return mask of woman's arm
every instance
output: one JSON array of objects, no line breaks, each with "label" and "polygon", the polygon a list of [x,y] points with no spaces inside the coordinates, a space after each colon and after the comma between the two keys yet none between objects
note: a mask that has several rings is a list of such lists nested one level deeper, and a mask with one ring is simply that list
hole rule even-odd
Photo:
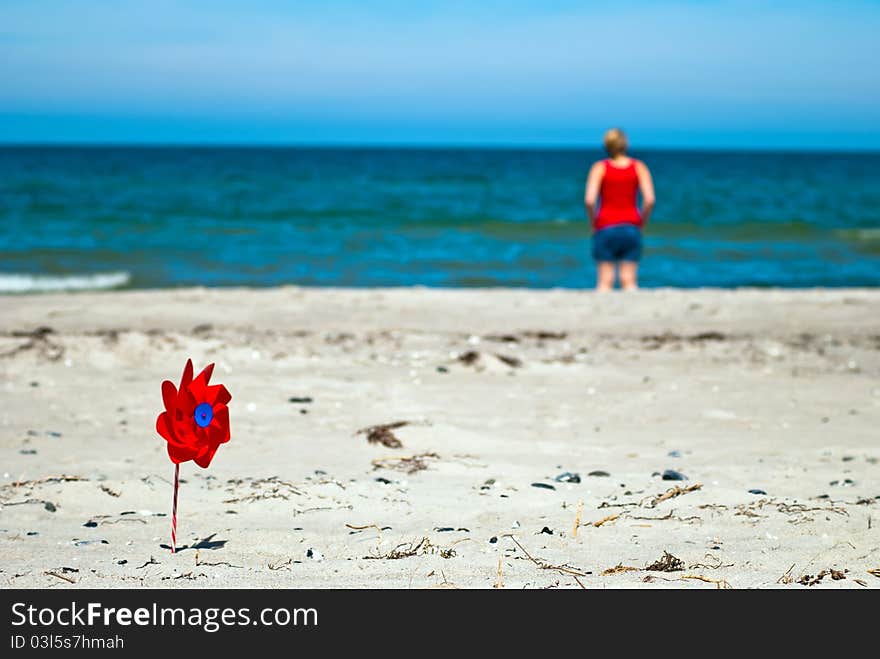
[{"label": "woman's arm", "polygon": [[652,177],[649,170],[645,164],[637,160],[636,169],[639,183],[639,187],[642,198],[642,207],[640,212],[643,224],[647,223],[655,204],[655,195]]},{"label": "woman's arm", "polygon": [[603,176],[604,176],[604,162],[600,161],[593,164],[590,170],[587,180],[585,190],[585,198],[584,200],[587,213],[590,220],[591,224],[595,224],[596,210],[596,205]]}]

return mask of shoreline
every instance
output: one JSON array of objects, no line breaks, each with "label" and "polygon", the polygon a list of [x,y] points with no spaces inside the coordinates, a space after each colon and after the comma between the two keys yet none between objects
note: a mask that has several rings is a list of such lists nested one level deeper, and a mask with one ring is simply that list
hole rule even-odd
[{"label": "shoreline", "polygon": [[[601,313],[626,311],[628,318],[647,325],[646,311],[657,320],[657,327],[675,328],[685,324],[679,316],[688,313],[688,321],[711,325],[716,322],[733,322],[733,312],[748,314],[743,320],[745,330],[773,331],[772,323],[763,323],[759,320],[787,320],[766,317],[781,310],[796,314],[805,326],[849,327],[846,331],[870,333],[873,314],[880,306],[880,288],[694,288],[656,288],[599,295],[592,289],[377,287],[354,288],[336,287],[195,287],[61,292],[1,295],[5,313],[0,318],[0,332],[14,331],[19,326],[55,319],[65,328],[112,329],[111,319],[124,318],[131,328],[148,329],[150,316],[158,323],[171,322],[184,331],[188,322],[212,321],[233,326],[289,326],[296,321],[303,325],[318,326],[325,316],[307,316],[323,309],[340,315],[332,320],[343,326],[359,322],[368,327],[381,327],[387,321],[370,317],[372,311],[380,311],[370,301],[394,298],[395,302],[413,305],[428,297],[432,298],[429,313],[420,316],[418,326],[448,330],[459,326],[447,320],[458,309],[479,327],[517,322],[517,315],[529,320],[529,309],[540,297],[555,314],[551,323],[585,331],[599,328],[627,332]],[[234,303],[242,297],[249,301],[243,319],[230,318],[221,305]],[[842,323],[816,312],[830,305],[848,308]],[[355,305],[356,317],[348,317],[342,312],[345,305]],[[700,312],[703,302],[719,307],[710,314]],[[131,305],[138,305],[138,313],[119,315]],[[778,327],[780,333],[794,330],[790,321]],[[267,312],[260,305],[283,305]],[[487,308],[484,297],[492,298],[492,306]],[[862,327],[852,327],[853,321],[864,322]],[[866,308],[864,314],[848,307]],[[639,303],[650,299],[646,307]],[[593,325],[583,325],[588,318]]]},{"label": "shoreline", "polygon": [[[879,587],[880,524],[870,522],[880,504],[880,328],[880,289],[653,289],[604,295],[567,289],[281,288],[198,288],[3,296],[0,324],[0,374],[4,399],[0,428],[4,473],[0,474],[0,577],[7,587],[494,587],[809,587]],[[230,388],[232,436],[207,470],[181,465],[179,544],[199,547],[168,555],[171,464],[154,429],[162,379],[177,380],[188,356],[198,367],[216,361],[214,380]],[[359,429],[398,421],[409,423],[393,431],[403,448],[370,443]],[[669,572],[647,569],[667,552],[681,559],[683,569]],[[549,565],[568,565],[579,574],[537,566],[523,551]],[[664,470],[680,471],[688,480],[662,480]],[[579,483],[556,479],[566,472],[578,475]]]}]

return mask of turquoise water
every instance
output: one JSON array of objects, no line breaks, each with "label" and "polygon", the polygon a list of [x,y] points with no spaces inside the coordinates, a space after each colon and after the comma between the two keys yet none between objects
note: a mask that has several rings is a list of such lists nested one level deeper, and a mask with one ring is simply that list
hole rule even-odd
[{"label": "turquoise water", "polygon": [[[199,285],[466,286],[590,287],[593,283],[589,228],[582,206],[583,181],[591,162],[602,154],[570,150],[203,148],[93,148],[1,147],[0,152],[0,292],[65,288],[158,287]],[[841,154],[637,151],[654,172],[658,203],[647,232],[641,279],[642,286],[791,286],[880,286],[880,154]]]}]

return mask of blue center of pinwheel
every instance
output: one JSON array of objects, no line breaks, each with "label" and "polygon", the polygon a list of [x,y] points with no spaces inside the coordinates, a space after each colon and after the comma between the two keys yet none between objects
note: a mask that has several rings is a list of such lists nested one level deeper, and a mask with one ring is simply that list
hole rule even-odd
[{"label": "blue center of pinwheel", "polygon": [[211,423],[213,416],[213,410],[211,405],[207,403],[201,403],[195,408],[194,415],[195,422],[201,427],[206,427]]}]

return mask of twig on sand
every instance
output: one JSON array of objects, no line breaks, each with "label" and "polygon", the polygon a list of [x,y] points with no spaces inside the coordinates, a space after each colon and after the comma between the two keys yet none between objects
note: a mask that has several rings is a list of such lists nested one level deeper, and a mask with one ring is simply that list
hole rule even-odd
[{"label": "twig on sand", "polygon": [[44,506],[44,508],[50,512],[55,512],[57,509],[57,505],[50,501],[41,499],[30,498],[22,501],[10,501],[0,502],[0,508],[7,506],[11,506],[35,504],[40,504]]},{"label": "twig on sand", "polygon": [[267,566],[269,570],[277,571],[283,569],[290,570],[290,566],[294,560],[292,558],[288,558],[287,560],[283,562],[269,563]]},{"label": "twig on sand", "polygon": [[794,578],[791,574],[796,564],[792,564],[785,573],[784,572],[776,582],[778,584],[789,584],[794,582]]},{"label": "twig on sand", "polygon": [[21,480],[17,480],[1,487],[3,488],[1,489],[23,487],[27,486],[30,487],[36,485],[48,483],[74,482],[81,481],[87,481],[91,479],[79,476],[59,475],[61,476],[50,476],[39,479],[23,481]]},{"label": "twig on sand", "polygon": [[679,579],[684,580],[697,580],[709,583],[715,584],[718,589],[731,589],[732,587],[726,580],[722,579],[711,579],[702,575],[684,575]]},{"label": "twig on sand", "polygon": [[602,501],[597,508],[599,509],[612,508],[619,508],[634,507],[639,506],[639,502],[611,503],[607,501]]},{"label": "twig on sand", "polygon": [[392,431],[410,424],[412,422],[406,421],[398,421],[385,424],[380,424],[366,427],[356,431],[355,435],[365,434],[368,442],[374,444],[378,443],[388,448],[402,448],[403,444]]},{"label": "twig on sand", "polygon": [[206,562],[200,560],[200,551],[196,549],[195,560],[195,566],[226,566],[232,568],[237,568],[241,569],[243,566],[234,565],[226,561],[214,562]]},{"label": "twig on sand", "polygon": [[602,518],[596,521],[591,523],[592,526],[597,528],[603,526],[604,524],[612,522],[616,520],[620,517],[620,514],[613,514],[615,515],[610,515]]},{"label": "twig on sand", "polygon": [[572,532],[572,535],[575,539],[577,537],[578,527],[579,529],[583,506],[583,502],[579,500],[577,506],[577,510]]},{"label": "twig on sand", "polygon": [[503,559],[499,558],[497,568],[497,577],[495,582],[492,587],[498,589],[503,589],[504,585],[502,579],[502,560]]},{"label": "twig on sand", "polygon": [[724,564],[721,559],[711,554],[706,553],[704,557],[705,560],[711,561],[711,563],[694,563],[689,565],[689,569],[697,569],[699,568],[714,569],[731,567],[735,564]]},{"label": "twig on sand", "polygon": [[142,518],[136,517],[121,517],[117,519],[102,519],[100,523],[102,525],[111,525],[126,522],[136,523],[147,524],[148,522]]},{"label": "twig on sand", "polygon": [[867,572],[873,576],[880,578],[880,568],[874,568],[872,569],[868,569]]},{"label": "twig on sand", "polygon": [[662,516],[640,516],[628,515],[629,519],[638,520],[642,520],[663,521],[672,519],[675,511],[672,508],[666,515]]},{"label": "twig on sand", "polygon": [[346,523],[345,526],[350,529],[357,531],[360,531],[372,528],[376,529],[381,535],[382,528],[375,524],[371,524],[359,526]]},{"label": "twig on sand", "polygon": [[359,526],[346,523],[345,527],[350,529],[354,532],[357,532],[369,529],[375,529],[377,532],[377,541],[380,545],[382,541],[382,528],[376,524],[371,524]]},{"label": "twig on sand", "polygon": [[673,508],[665,515],[657,517],[658,516],[643,516],[627,515],[628,518],[634,520],[641,520],[662,521],[673,520],[688,523],[690,523],[695,520],[702,522],[702,518],[698,516],[693,516],[685,517],[675,516],[675,511]]},{"label": "twig on sand", "polygon": [[541,569],[556,571],[565,574],[576,576],[587,577],[589,573],[569,566],[565,564],[556,565],[550,564],[540,559],[533,557],[513,535],[509,534],[505,537],[509,537],[522,551],[529,560]]},{"label": "twig on sand", "polygon": [[[449,581],[445,575],[441,569],[440,575],[443,580],[439,583],[428,587],[428,589],[459,589],[459,587],[452,582]],[[427,575],[429,577],[436,575],[435,574],[434,570]]]},{"label": "twig on sand", "polygon": [[702,489],[702,484],[696,483],[686,487],[675,486],[667,490],[667,491],[652,498],[647,507],[652,508],[664,501],[692,492]]},{"label": "twig on sand", "polygon": [[63,574],[61,574],[55,571],[45,571],[44,574],[48,576],[53,576],[72,584],[76,583],[75,579]]}]

